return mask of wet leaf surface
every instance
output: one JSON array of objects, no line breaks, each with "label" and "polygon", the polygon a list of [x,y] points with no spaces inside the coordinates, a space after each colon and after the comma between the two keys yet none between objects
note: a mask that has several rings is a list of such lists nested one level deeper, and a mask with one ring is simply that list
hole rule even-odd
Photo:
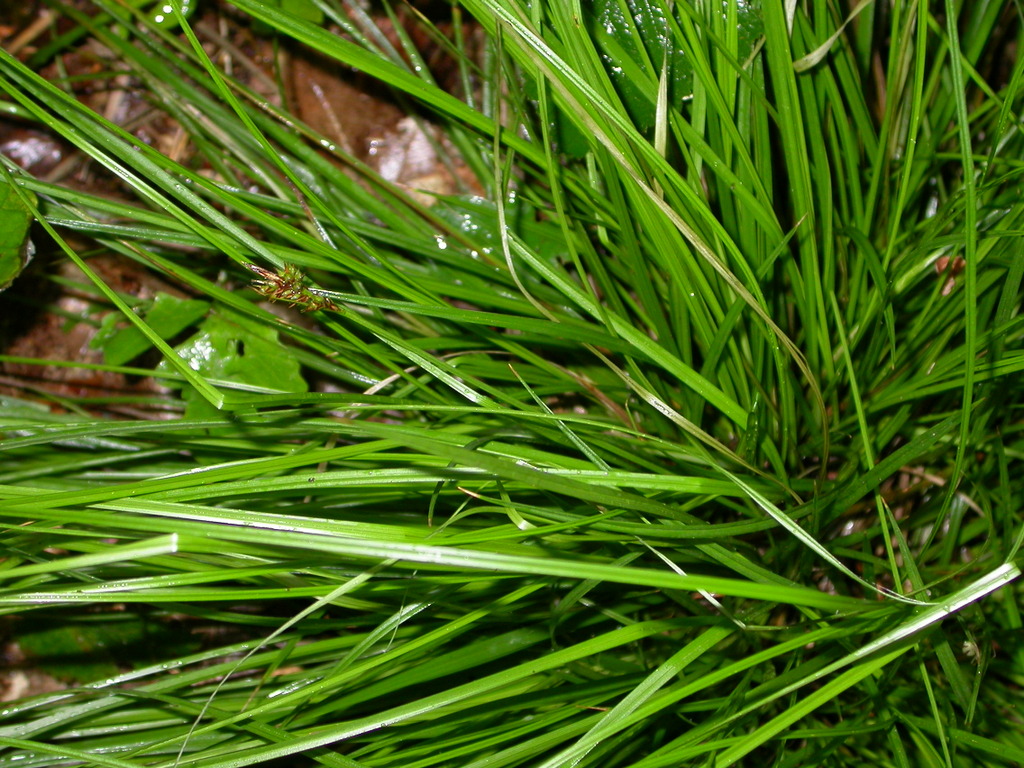
[{"label": "wet leaf surface", "polygon": [[[666,41],[681,37],[669,31],[677,22],[666,17],[662,5],[651,0],[597,0],[589,6],[589,23],[595,40],[599,46],[609,75],[630,114],[641,128],[648,129],[654,125],[658,82],[663,66],[667,74],[669,91],[669,109],[678,110],[683,101],[693,95],[693,65],[683,49],[666,45]],[[763,33],[763,22],[759,2],[738,2],[735,8],[736,60],[741,63],[748,58]],[[727,3],[720,3],[721,24],[727,23]],[[712,2],[708,14],[716,13]]]},{"label": "wet leaf surface", "polygon": [[[149,326],[164,340],[170,339],[196,322],[209,310],[209,304],[203,301],[177,298],[166,293],[158,293],[144,317]],[[135,326],[116,328],[112,324],[120,319],[115,315],[107,316],[111,323],[109,328],[101,330],[89,345],[94,348],[102,348],[105,362],[111,365],[124,365],[149,349],[151,344]]]},{"label": "wet leaf surface", "polygon": [[[221,310],[205,320],[200,327],[200,331],[175,350],[195,370],[211,380],[229,381],[239,384],[285,392],[307,392],[308,386],[300,371],[300,365],[291,355],[288,348],[282,345],[275,330],[236,313]],[[194,392],[185,391],[184,396],[188,404],[188,415],[198,415],[212,408]],[[167,363],[162,361],[160,368],[169,370]]]}]

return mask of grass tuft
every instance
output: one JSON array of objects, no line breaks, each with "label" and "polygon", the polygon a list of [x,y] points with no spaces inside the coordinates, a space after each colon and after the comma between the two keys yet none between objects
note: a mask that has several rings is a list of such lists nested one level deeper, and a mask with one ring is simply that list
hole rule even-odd
[{"label": "grass tuft", "polygon": [[[29,46],[0,49],[4,113],[66,148],[72,173],[36,173],[2,157],[5,190],[35,217],[36,257],[2,297],[27,318],[89,331],[92,357],[22,347],[14,319],[5,327],[0,405],[0,625],[26,671],[63,683],[7,702],[0,714],[0,760],[25,766],[380,766],[484,768],[587,766],[1013,766],[1024,762],[1018,698],[1024,667],[1019,595],[1022,348],[1021,58],[1021,12],[1015,3],[851,3],[464,0],[451,4],[363,4],[346,0],[158,6],[98,0],[86,8],[47,1],[52,25]],[[406,177],[295,106],[315,90],[287,73],[311,61],[369,89],[433,155],[430,172]],[[27,252],[19,242],[0,267],[18,273]],[[85,372],[115,386],[67,386]]]}]

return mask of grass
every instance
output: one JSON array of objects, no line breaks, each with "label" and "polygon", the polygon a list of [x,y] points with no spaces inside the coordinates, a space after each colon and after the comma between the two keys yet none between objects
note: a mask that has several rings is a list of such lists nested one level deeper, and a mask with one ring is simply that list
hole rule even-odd
[{"label": "grass", "polygon": [[[89,398],[49,393],[30,384],[1,400],[2,592],[7,635],[74,684],[7,704],[0,713],[0,764],[27,766],[556,766],[1010,766],[1024,763],[1024,733],[1017,706],[1024,669],[1019,594],[1022,327],[1020,11],[1014,3],[704,3],[468,1],[404,18],[446,51],[459,83],[441,88],[405,30],[344,1],[287,7],[236,0],[233,20],[290,48],[308,47],[382,82],[400,105],[445,136],[437,146],[464,186],[427,204],[262,98],[220,55],[201,16],[99,0],[94,14],[49,2],[65,23],[31,59],[0,51],[5,113],[63,137],[119,185],[115,197],[33,177],[6,161],[4,176],[38,218],[39,273],[59,282],[51,261],[72,260],[106,359],[97,370],[157,379],[160,392]],[[46,81],[37,70],[90,39],[102,44],[98,77],[125,83],[186,130],[190,154],[172,160],[76,98],[73,79]],[[93,265],[97,254],[117,254],[182,291],[144,299],[111,285]],[[5,293],[46,312],[19,278]]]}]

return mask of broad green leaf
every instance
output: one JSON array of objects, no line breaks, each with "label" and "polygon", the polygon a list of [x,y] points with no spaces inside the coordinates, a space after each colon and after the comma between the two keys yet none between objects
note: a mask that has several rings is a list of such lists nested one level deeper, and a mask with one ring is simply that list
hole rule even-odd
[{"label": "broad green leaf", "polygon": [[[305,393],[308,387],[300,372],[300,364],[279,340],[277,331],[236,313],[220,310],[218,314],[211,315],[201,326],[200,331],[174,350],[191,368],[207,378],[231,383],[250,390],[292,393]],[[189,404],[187,413],[191,418],[215,413],[213,407],[205,408],[205,401],[194,396],[194,392],[186,391],[184,395]],[[170,368],[165,361],[159,365],[164,369]]]},{"label": "broad green leaf", "polygon": [[[479,197],[440,197],[433,211],[482,247],[496,250],[500,248],[500,231],[497,208],[494,204]],[[519,196],[514,196],[505,204],[505,223],[509,230],[518,234],[524,244],[546,260],[552,262],[567,255],[567,248],[560,227],[550,222],[537,219],[537,208]]]},{"label": "broad green leaf", "polygon": [[[144,313],[144,318],[151,328],[164,340],[170,339],[200,319],[209,310],[209,304],[203,301],[188,299],[181,299],[162,292],[157,294],[150,308]],[[121,319],[117,314],[108,316],[111,326],[106,333],[100,332],[90,344],[95,348],[102,348],[105,362],[111,365],[124,365],[150,348],[150,343],[136,327],[116,328],[112,324]]]},{"label": "broad green leaf", "polygon": [[176,349],[179,355],[187,361],[191,368],[210,378],[220,379],[257,388],[292,393],[307,392],[307,384],[300,374],[300,365],[279,340],[277,331],[235,313],[222,310],[206,319],[198,333]]},{"label": "broad green leaf", "polygon": [[[659,72],[666,65],[668,76],[668,97],[671,108],[678,109],[682,102],[693,94],[693,66],[681,46],[667,44],[674,39],[673,21],[665,16],[665,4],[651,0],[598,0],[583,7],[589,11],[588,22],[593,39],[601,53],[607,71],[631,117],[642,131],[654,125]],[[737,3],[738,58],[741,62],[749,57],[764,31],[759,2]]]},{"label": "broad green leaf", "polygon": [[[0,290],[6,289],[21,272],[30,260],[34,251],[32,243],[28,236],[28,232],[32,219],[32,214],[7,177],[0,179],[0,220],[3,224],[0,228]],[[30,195],[34,201],[34,195],[26,190],[22,194]]]}]

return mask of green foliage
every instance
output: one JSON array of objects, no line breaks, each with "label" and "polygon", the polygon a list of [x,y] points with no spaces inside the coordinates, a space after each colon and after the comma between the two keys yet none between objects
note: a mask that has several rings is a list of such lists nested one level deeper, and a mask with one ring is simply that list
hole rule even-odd
[{"label": "green foliage", "polygon": [[[610,1],[591,4],[464,0],[442,18],[381,8],[377,17],[355,2],[314,4],[325,25],[273,3],[234,0],[235,12],[288,47],[304,46],[379,81],[427,127],[454,186],[429,204],[256,93],[205,24],[183,18],[180,34],[123,4],[101,0],[97,16],[59,5],[63,31],[36,56],[58,57],[89,37],[98,62],[188,131],[190,154],[179,162],[157,151],[2,50],[0,88],[21,117],[62,137],[123,188],[118,200],[8,170],[54,244],[90,280],[104,371],[156,378],[161,390],[103,398],[49,394],[30,386],[0,400],[1,608],[14,638],[31,636],[26,620],[117,630],[125,611],[153,627],[151,655],[119,655],[117,669],[81,666],[75,688],[7,704],[0,718],[1,761],[116,766],[461,766],[1014,765],[1024,761],[1016,699],[1024,667],[1019,595],[1022,334],[1021,158],[1021,17],[1014,3],[868,4]],[[121,296],[90,264],[95,251],[114,253],[173,284],[188,298]],[[460,87],[444,86],[412,42],[418,36],[449,56]],[[169,629],[186,626],[205,641],[183,648]],[[111,664],[95,643],[75,651]]]},{"label": "green foliage", "polygon": [[4,223],[0,231],[0,290],[6,289],[21,272],[31,258],[33,246],[28,236],[28,231],[33,219],[32,214],[22,195],[28,195],[29,200],[33,200],[33,195],[22,191],[20,195],[6,175],[0,179],[0,220]]},{"label": "green foliage", "polygon": [[[205,315],[209,307],[208,303],[192,299],[181,299],[162,292],[157,294],[144,314],[145,321],[162,339],[168,340],[189,327]],[[120,366],[131,361],[150,348],[149,342],[136,326],[116,327],[120,317],[116,314],[110,314],[104,320],[103,326],[90,345],[102,349],[105,363],[112,366]]]},{"label": "green foliage", "polygon": [[143,666],[158,660],[157,649],[164,645],[173,645],[179,652],[198,649],[198,640],[168,627],[165,622],[151,622],[140,616],[122,614],[116,617],[105,616],[100,620],[84,617],[68,618],[55,615],[42,622],[36,615],[30,626],[18,632],[18,649],[24,660],[21,664],[43,671],[68,684],[116,676],[128,659],[134,665]]},{"label": "green foliage", "polygon": [[[276,330],[264,324],[254,322],[242,315],[227,310],[207,318],[200,326],[198,332],[174,350],[190,368],[209,380],[231,382],[234,386],[250,390],[289,393],[301,393],[307,390],[306,382],[301,375],[299,363],[280,342]],[[193,418],[201,415],[215,416],[216,411],[210,408],[195,389],[190,389],[183,395],[187,404],[185,418]]]}]

